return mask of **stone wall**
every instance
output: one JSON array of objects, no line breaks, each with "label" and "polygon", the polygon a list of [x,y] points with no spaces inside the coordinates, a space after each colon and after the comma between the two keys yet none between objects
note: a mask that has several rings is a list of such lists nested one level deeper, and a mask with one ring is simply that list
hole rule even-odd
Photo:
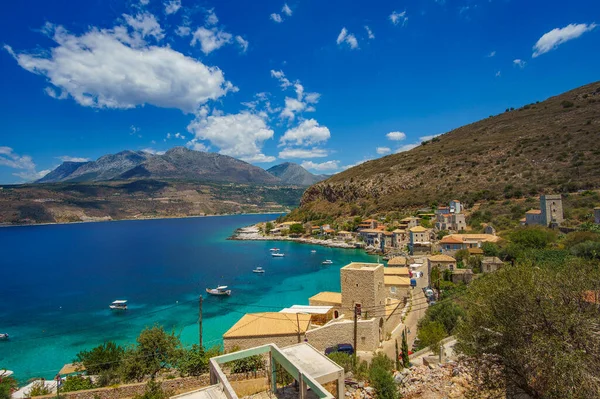
[{"label": "stone wall", "polygon": [[392,313],[387,318],[385,322],[385,331],[386,335],[391,333],[401,322],[403,317],[406,313],[408,309],[408,304],[404,305],[404,303],[399,303]]},{"label": "stone wall", "polygon": [[[353,344],[354,340],[354,322],[350,320],[341,320],[332,322],[324,326],[307,331],[306,335],[309,344],[322,351],[329,347],[342,343],[348,343]],[[379,346],[378,337],[378,326],[379,318],[367,320],[359,320],[357,324],[358,351],[374,351]]]},{"label": "stone wall", "polygon": [[[136,395],[140,395],[144,393],[146,386],[146,382],[142,383],[130,384],[88,390],[60,393],[61,399],[116,399],[131,398]],[[208,374],[195,377],[190,377],[178,378],[161,381],[162,388],[173,395],[202,388],[210,385],[210,379]],[[36,399],[52,399],[57,396],[53,394],[44,396],[36,397]]]},{"label": "stone wall", "polygon": [[[298,343],[298,333],[282,336],[245,337],[243,338],[223,338],[224,348],[226,352],[231,351],[235,346],[242,350],[273,343],[280,347],[284,347],[296,344]],[[300,334],[300,341],[303,342],[305,338],[305,334]]]}]

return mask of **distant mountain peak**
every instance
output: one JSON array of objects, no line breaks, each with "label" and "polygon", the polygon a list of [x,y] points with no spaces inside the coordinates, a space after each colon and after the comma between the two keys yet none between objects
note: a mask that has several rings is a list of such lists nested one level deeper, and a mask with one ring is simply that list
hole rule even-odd
[{"label": "distant mountain peak", "polygon": [[283,183],[287,184],[305,186],[309,186],[327,178],[327,176],[319,175],[315,175],[309,172],[300,165],[290,162],[286,162],[275,166],[268,169],[267,172],[281,179]]}]

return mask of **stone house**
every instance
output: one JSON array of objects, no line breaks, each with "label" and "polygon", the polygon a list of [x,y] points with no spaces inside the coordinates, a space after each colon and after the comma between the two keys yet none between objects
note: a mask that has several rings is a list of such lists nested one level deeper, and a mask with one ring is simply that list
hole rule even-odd
[{"label": "stone house", "polygon": [[246,349],[254,347],[273,343],[282,347],[295,344],[304,340],[306,332],[310,325],[311,315],[305,314],[296,314],[273,312],[266,312],[262,313],[256,313],[246,314],[223,335],[223,342],[225,351],[230,351],[234,348]]},{"label": "stone house", "polygon": [[442,254],[439,254],[428,257],[428,267],[429,273],[436,266],[440,271],[447,270],[454,270],[456,267],[456,259],[450,256]]},{"label": "stone house", "polygon": [[484,257],[482,261],[481,270],[483,273],[487,273],[494,272],[501,268],[504,264],[500,258],[496,257]]},{"label": "stone house", "polygon": [[387,263],[387,267],[389,268],[394,267],[408,267],[411,263],[412,262],[411,258],[404,256],[399,256],[391,258]]},{"label": "stone house", "polygon": [[363,220],[359,225],[357,229],[357,231],[360,231],[364,229],[375,229],[379,226],[379,222],[377,220],[373,219],[365,219],[367,220]]},{"label": "stone house", "polygon": [[452,272],[451,278],[452,282],[456,284],[461,283],[469,284],[472,280],[473,278],[473,274],[472,269],[457,269]]},{"label": "stone house", "polygon": [[399,224],[399,229],[402,230],[408,230],[413,227],[419,226],[421,218],[417,217],[408,217],[401,219],[401,220]]},{"label": "stone house", "polygon": [[530,209],[532,210],[528,210],[525,214],[525,224],[528,225],[543,225],[542,220],[542,211],[538,209]]},{"label": "stone house", "polygon": [[448,214],[440,213],[436,215],[436,221],[435,226],[437,230],[441,230],[460,231],[466,229],[466,222],[465,215],[461,213],[450,213]]},{"label": "stone house", "polygon": [[418,253],[426,253],[430,252],[431,248],[431,243],[430,239],[429,230],[421,226],[412,227],[409,231],[409,248],[411,255]]},{"label": "stone house", "polygon": [[379,249],[382,245],[382,241],[383,231],[378,229],[360,229],[358,234],[368,246],[373,246]]},{"label": "stone house", "polygon": [[594,218],[595,224],[600,224],[600,207],[595,207],[594,210]]},{"label": "stone house", "polygon": [[391,248],[394,246],[393,243],[394,242],[393,237],[394,237],[393,232],[384,231],[382,232],[383,236],[382,238],[383,240],[384,248]]},{"label": "stone house", "polygon": [[410,276],[392,275],[386,274],[384,277],[384,282],[387,292],[387,296],[393,298],[400,300],[404,300],[409,295],[410,285]]},{"label": "stone house", "polygon": [[350,233],[352,232],[341,230],[343,231],[338,231],[336,238],[339,240],[345,241],[348,240],[352,240],[354,237],[353,233]]},{"label": "stone house", "polygon": [[332,307],[334,319],[336,319],[342,315],[341,311],[342,301],[342,294],[337,292],[321,292],[309,298],[309,306],[330,306]]},{"label": "stone house", "polygon": [[551,226],[559,226],[564,220],[562,201],[561,195],[540,195],[540,209],[538,210],[533,209],[526,212],[525,219],[525,225],[541,225],[546,227]]},{"label": "stone house", "polygon": [[480,248],[484,242],[489,242],[496,243],[500,241],[500,237],[488,234],[451,234],[442,238],[439,243],[442,252],[453,252],[461,249]]},{"label": "stone house", "polygon": [[394,229],[396,230],[392,231],[393,235],[393,247],[398,248],[402,247],[403,243],[407,240],[407,237],[406,230],[400,229]]},{"label": "stone house", "polygon": [[488,225],[485,226],[483,232],[485,233],[483,234],[496,235],[496,230],[493,226],[488,224]]}]

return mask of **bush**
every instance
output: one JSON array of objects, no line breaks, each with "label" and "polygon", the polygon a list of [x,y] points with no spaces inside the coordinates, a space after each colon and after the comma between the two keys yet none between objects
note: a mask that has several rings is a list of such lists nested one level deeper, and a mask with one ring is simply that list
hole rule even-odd
[{"label": "bush", "polygon": [[451,301],[444,301],[428,308],[423,319],[419,323],[420,326],[433,322],[438,322],[443,325],[447,335],[452,335],[456,327],[460,321],[465,316],[465,312],[462,307]]},{"label": "bush", "polygon": [[570,101],[566,100],[565,100],[561,102],[562,107],[565,108],[569,108],[574,106],[574,103]]},{"label": "bush", "polygon": [[379,399],[397,399],[399,395],[392,373],[394,362],[382,353],[378,353],[372,360],[369,376],[370,382],[376,391],[376,397]]},{"label": "bush", "polygon": [[124,349],[111,340],[88,351],[81,351],[76,356],[74,362],[83,364],[83,365],[89,374],[100,374],[107,371],[116,369],[124,353]]},{"label": "bush", "polygon": [[499,247],[494,243],[488,242],[484,242],[481,247],[483,251],[485,256],[499,256]]},{"label": "bush", "polygon": [[575,246],[584,242],[589,241],[600,242],[600,235],[594,232],[588,231],[581,231],[579,232],[574,232],[567,234],[563,242],[565,248],[569,249]]},{"label": "bush", "polygon": [[556,240],[556,233],[550,229],[535,227],[528,227],[515,230],[510,234],[510,238],[513,243],[525,248],[543,249],[548,245]]},{"label": "bush", "polygon": [[188,350],[184,350],[177,364],[177,368],[182,376],[198,376],[209,371],[208,362],[209,358],[207,357],[203,347],[195,344]]},{"label": "bush", "polygon": [[440,341],[447,336],[445,328],[443,324],[437,321],[433,321],[425,324],[420,327],[418,331],[418,337],[421,343],[421,346],[427,346],[435,354],[439,354],[439,349]]},{"label": "bush", "polygon": [[61,391],[66,392],[76,391],[83,390],[92,389],[95,387],[93,382],[88,378],[79,375],[75,375],[66,378],[65,382],[61,386]]},{"label": "bush", "polygon": [[157,383],[153,378],[147,383],[144,394],[140,395],[135,395],[133,399],[166,399],[170,397],[172,393],[163,390],[161,384]]},{"label": "bush", "polygon": [[587,241],[576,245],[571,248],[571,253],[576,256],[589,259],[600,259],[600,242]]},{"label": "bush", "polygon": [[33,384],[31,388],[27,394],[28,397],[33,397],[47,395],[51,393],[50,389],[46,387],[43,381],[38,381]]},{"label": "bush", "polygon": [[17,388],[17,384],[16,380],[12,377],[5,377],[0,379],[0,399],[11,399],[12,390]]},{"label": "bush", "polygon": [[353,370],[353,357],[343,352],[333,352],[328,355],[328,356],[331,360],[340,366],[343,367],[345,372],[348,372]]}]

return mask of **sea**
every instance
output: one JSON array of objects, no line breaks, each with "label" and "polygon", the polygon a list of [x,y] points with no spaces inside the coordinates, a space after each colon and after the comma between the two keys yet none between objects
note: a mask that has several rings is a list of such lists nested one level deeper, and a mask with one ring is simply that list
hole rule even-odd
[{"label": "sea", "polygon": [[[111,341],[130,346],[144,328],[159,325],[179,336],[184,346],[188,347],[199,342],[199,296],[203,296],[203,322],[202,337],[205,348],[222,344],[221,336],[247,312],[278,311],[293,304],[307,305],[309,297],[321,291],[340,291],[339,269],[352,261],[377,261],[360,250],[339,249],[282,241],[244,241],[226,240],[237,228],[273,219],[280,215],[261,214],[193,218],[106,222],[0,228],[0,332],[10,333],[10,340],[0,342],[0,369],[11,369],[21,383],[35,377],[53,378],[64,364],[72,362],[78,352]],[[233,291],[230,297],[207,296],[204,289],[226,284]],[[117,299],[128,299],[128,311],[111,311],[108,304]],[[269,248],[278,247],[286,257],[272,258]],[[266,269],[264,275],[252,272],[258,265]],[[331,258],[333,265],[323,266],[320,262]]]}]

